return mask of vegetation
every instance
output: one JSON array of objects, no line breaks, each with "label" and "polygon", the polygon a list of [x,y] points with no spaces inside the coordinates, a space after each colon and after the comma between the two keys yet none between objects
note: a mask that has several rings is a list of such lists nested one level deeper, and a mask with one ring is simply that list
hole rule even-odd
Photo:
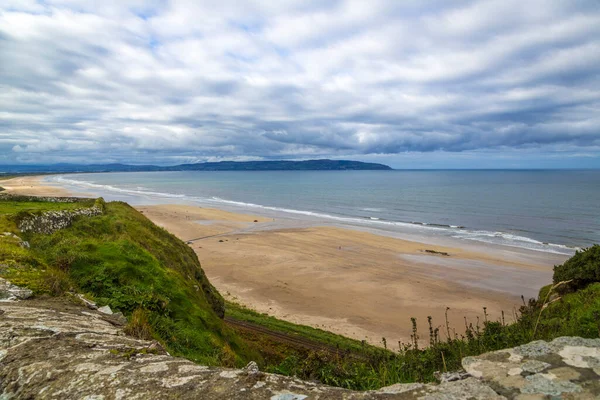
[{"label": "vegetation", "polygon": [[[30,249],[19,246],[16,240],[0,240],[0,261],[6,266],[0,272],[16,284],[28,286],[40,294],[61,295],[70,290],[84,293],[100,305],[107,305],[132,317],[128,329],[140,336],[153,337],[163,342],[170,352],[210,365],[240,366],[251,359],[260,359],[260,355],[236,336],[218,316],[223,313],[223,300],[206,278],[192,249],[164,230],[158,227],[125,203],[115,202],[106,204],[104,215],[88,218],[79,218],[67,229],[60,230],[50,235],[21,233],[15,227],[24,207],[11,201],[0,200],[0,226],[9,232],[17,233],[30,244]],[[25,206],[30,211],[69,209],[84,206],[80,203],[34,202]]]},{"label": "vegetation", "polygon": [[592,283],[596,282],[600,282],[600,245],[595,245],[582,251],[577,251],[575,255],[568,260],[563,264],[555,267],[553,280],[556,285],[559,282],[569,282],[559,289],[562,293],[583,288]]},{"label": "vegetation", "polygon": [[70,210],[90,206],[89,202],[83,203],[62,203],[31,201],[0,201],[0,214],[12,214],[20,212],[38,213],[47,211]]},{"label": "vegetation", "polygon": [[289,335],[298,337],[338,349],[342,352],[353,352],[357,353],[365,351],[366,348],[375,349],[377,348],[360,341],[352,339],[326,331],[277,319],[266,314],[262,314],[235,303],[226,302],[226,315],[240,321],[245,321],[262,326],[276,332],[280,332]]},{"label": "vegetation", "polygon": [[[435,373],[459,369],[463,357],[523,344],[538,339],[549,340],[559,336],[600,337],[600,245],[578,253],[562,265],[555,267],[554,283],[541,289],[538,299],[531,299],[511,315],[512,323],[506,323],[504,315],[498,320],[490,320],[485,309],[476,323],[454,328],[444,321],[429,321],[429,332],[417,332],[416,320],[412,319],[413,335],[409,343],[401,343],[399,352],[390,352],[384,339],[380,348],[317,329],[288,323],[231,303],[226,304],[206,278],[194,253],[188,246],[151,222],[124,202],[106,203],[104,215],[87,218],[77,218],[70,227],[47,235],[18,232],[18,218],[45,211],[67,210],[90,206],[90,202],[60,203],[28,199],[19,201],[0,197],[0,275],[19,285],[28,286],[40,295],[62,296],[72,292],[82,293],[96,302],[122,312],[129,318],[125,331],[136,337],[157,339],[172,353],[209,365],[241,366],[251,360],[257,361],[263,370],[291,375],[353,389],[372,389],[399,382],[434,381]],[[271,331],[321,344],[324,352],[279,341],[269,335],[228,325],[220,318],[225,312],[229,318],[261,326]],[[429,339],[429,346],[421,347],[422,338]],[[29,242],[31,248],[21,245],[21,239]],[[1,232],[11,232],[19,236],[2,235]]]}]

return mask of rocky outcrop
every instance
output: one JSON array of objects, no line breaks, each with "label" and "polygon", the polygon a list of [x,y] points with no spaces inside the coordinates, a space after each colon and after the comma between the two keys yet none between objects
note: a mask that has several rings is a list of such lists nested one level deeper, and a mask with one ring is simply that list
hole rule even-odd
[{"label": "rocky outcrop", "polygon": [[31,290],[13,285],[8,281],[0,277],[0,301],[24,300],[30,298],[33,294]]},{"label": "rocky outcrop", "polygon": [[103,207],[96,203],[94,206],[87,208],[83,208],[72,210],[49,211],[38,214],[32,214],[21,217],[18,223],[18,227],[21,232],[29,232],[46,234],[50,234],[58,230],[66,228],[70,226],[75,218],[82,216],[87,217],[97,216],[103,214]]},{"label": "rocky outcrop", "polygon": [[261,399],[284,400],[321,399],[495,399],[596,398],[600,393],[598,386],[600,359],[600,341],[575,338],[560,338],[550,343],[538,342],[508,350],[465,359],[465,367],[472,377],[442,384],[399,384],[369,392],[354,392],[287,377],[260,372],[256,364],[251,362],[245,369],[229,369],[201,366],[187,360],[170,356],[158,343],[131,338],[123,334],[122,323],[111,316],[66,300],[51,299],[0,302],[0,399],[38,398],[43,399],[161,399],[166,398],[189,399]]},{"label": "rocky outcrop", "polygon": [[477,357],[466,357],[462,363],[464,368],[471,376],[484,380],[498,393],[508,398],[525,399],[563,398],[568,399],[600,399],[600,339],[584,339],[576,337],[560,337],[550,342],[536,341],[515,348],[488,353]]},{"label": "rocky outcrop", "polygon": [[140,340],[125,336],[118,322],[99,312],[57,300],[47,299],[0,303],[0,399],[34,398],[87,399],[148,399],[167,398],[190,399],[271,399],[275,400],[328,399],[457,399],[466,394],[473,399],[500,398],[488,387],[472,378],[439,386],[418,384],[396,385],[374,392],[353,392],[282,376],[260,372],[254,362],[244,369],[237,370],[201,366],[180,358],[169,356],[158,343]]}]

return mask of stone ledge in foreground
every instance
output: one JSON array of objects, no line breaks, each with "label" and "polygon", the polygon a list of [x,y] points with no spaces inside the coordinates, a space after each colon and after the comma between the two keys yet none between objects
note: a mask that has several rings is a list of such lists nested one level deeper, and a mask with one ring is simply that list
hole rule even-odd
[{"label": "stone ledge in foreground", "polygon": [[[533,399],[558,398],[554,391],[565,388],[562,398],[595,398],[598,394],[598,368],[600,364],[600,340],[591,341],[575,338],[561,338],[550,343],[540,342],[514,349],[465,359],[465,366],[472,375],[479,377],[441,384],[397,384],[377,391],[354,392],[273,374],[262,373],[253,368],[239,370],[200,366],[184,359],[169,356],[158,343],[134,339],[124,335],[121,327],[104,314],[54,299],[0,302],[0,399],[34,398],[39,399],[170,399],[262,399],[285,400],[320,399],[502,399],[506,398]],[[553,392],[547,395],[543,390]]]}]

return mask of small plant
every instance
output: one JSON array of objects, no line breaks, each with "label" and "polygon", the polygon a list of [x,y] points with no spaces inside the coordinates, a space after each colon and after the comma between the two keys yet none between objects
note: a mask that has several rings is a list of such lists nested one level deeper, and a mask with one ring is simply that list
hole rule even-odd
[{"label": "small plant", "polygon": [[58,269],[52,268],[48,268],[42,275],[44,285],[47,290],[51,295],[56,296],[61,296],[67,292],[71,288],[71,283],[68,275],[63,271]]},{"label": "small plant", "polygon": [[153,338],[152,329],[148,321],[147,311],[141,308],[137,308],[131,315],[129,319],[127,324],[124,329],[125,333],[139,339],[145,340],[149,340]]}]

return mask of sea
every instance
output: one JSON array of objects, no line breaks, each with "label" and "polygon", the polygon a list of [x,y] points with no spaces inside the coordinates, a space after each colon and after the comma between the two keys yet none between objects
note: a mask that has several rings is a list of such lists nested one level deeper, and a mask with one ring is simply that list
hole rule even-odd
[{"label": "sea", "polygon": [[71,174],[45,177],[46,181],[75,191],[101,196],[108,200],[123,200],[135,205],[172,203],[191,204],[314,224],[335,225],[402,235],[452,239],[469,243],[478,242],[551,253],[570,255],[576,250],[600,242],[600,170],[392,170],[387,171],[202,171]]}]

